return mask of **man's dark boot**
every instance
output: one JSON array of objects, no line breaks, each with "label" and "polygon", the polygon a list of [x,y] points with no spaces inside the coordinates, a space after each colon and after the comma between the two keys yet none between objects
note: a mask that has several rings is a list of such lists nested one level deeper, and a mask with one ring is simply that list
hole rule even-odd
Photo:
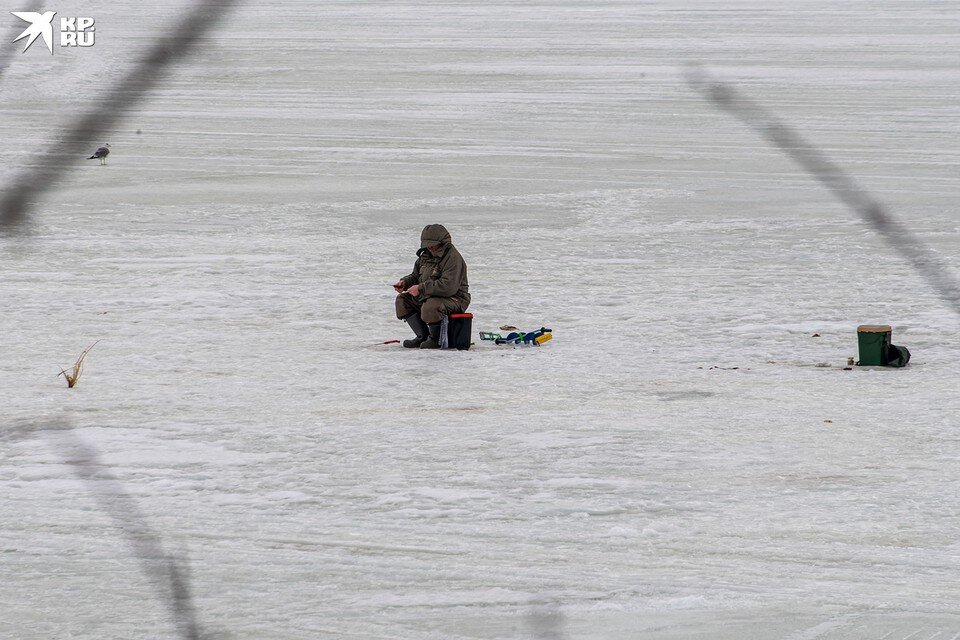
[{"label": "man's dark boot", "polygon": [[428,324],[427,328],[429,332],[429,336],[420,346],[421,349],[440,349],[439,338],[441,323],[436,323],[434,324]]},{"label": "man's dark boot", "polygon": [[401,345],[406,348],[419,348],[429,336],[428,328],[418,313],[414,313],[404,318],[416,335],[413,339],[404,340]]}]

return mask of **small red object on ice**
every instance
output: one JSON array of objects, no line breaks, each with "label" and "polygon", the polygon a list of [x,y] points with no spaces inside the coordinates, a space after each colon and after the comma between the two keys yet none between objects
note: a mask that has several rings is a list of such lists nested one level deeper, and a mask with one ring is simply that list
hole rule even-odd
[{"label": "small red object on ice", "polygon": [[384,341],[383,344],[399,344],[400,342],[400,340],[387,340],[389,341]]}]

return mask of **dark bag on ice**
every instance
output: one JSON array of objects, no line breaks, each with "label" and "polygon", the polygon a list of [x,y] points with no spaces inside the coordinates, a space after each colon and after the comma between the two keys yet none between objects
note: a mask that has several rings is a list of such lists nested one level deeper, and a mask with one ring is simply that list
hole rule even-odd
[{"label": "dark bag on ice", "polygon": [[887,355],[887,366],[896,367],[903,367],[910,361],[910,351],[905,347],[893,345],[892,344],[888,346]]},{"label": "dark bag on ice", "polygon": [[472,314],[468,313],[449,314],[447,325],[447,349],[467,350],[470,349],[472,328]]}]

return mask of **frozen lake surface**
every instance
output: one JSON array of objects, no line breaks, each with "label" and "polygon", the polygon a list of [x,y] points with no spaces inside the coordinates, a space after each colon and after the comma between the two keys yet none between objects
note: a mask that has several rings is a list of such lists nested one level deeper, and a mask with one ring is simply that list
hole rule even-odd
[{"label": "frozen lake surface", "polygon": [[[686,86],[683,67],[698,61],[777,113],[836,160],[959,273],[960,14],[952,1],[530,2],[267,2],[239,7],[111,133],[108,165],[80,159],[64,181],[35,206],[28,235],[0,237],[0,638],[177,638],[175,626],[108,508],[115,475],[169,551],[188,555],[197,616],[206,637],[246,639],[755,639],[960,638],[959,320],[899,256],[791,161]],[[6,151],[0,183],[6,186],[106,91],[190,3],[79,0],[51,8],[98,20],[94,48],[15,51],[0,79],[0,130]],[[552,326],[556,339],[537,349],[478,347],[463,353],[410,352],[382,341],[409,336],[394,317],[392,282],[410,270],[423,224],[445,223],[470,267],[474,331]],[[857,325],[887,323],[914,357],[906,369],[843,368],[856,349]],[[99,451],[105,468],[84,484],[66,462],[81,454],[62,426]],[[97,339],[76,389],[56,375]],[[4,54],[22,25],[8,14],[0,22]]]}]

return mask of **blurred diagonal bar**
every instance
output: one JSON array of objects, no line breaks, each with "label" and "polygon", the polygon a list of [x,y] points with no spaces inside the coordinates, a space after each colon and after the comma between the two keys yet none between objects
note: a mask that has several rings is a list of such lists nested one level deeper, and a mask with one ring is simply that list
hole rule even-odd
[{"label": "blurred diagonal bar", "polygon": [[188,567],[184,562],[163,549],[161,536],[150,527],[137,502],[124,488],[120,481],[101,460],[98,452],[75,433],[68,420],[63,419],[54,421],[41,420],[36,422],[8,425],[0,431],[0,442],[17,442],[43,437],[53,446],[94,497],[100,509],[107,514],[129,542],[132,552],[160,599],[169,609],[179,637],[185,640],[199,640],[202,636],[196,617],[190,586]]},{"label": "blurred diagonal bar", "polygon": [[716,79],[700,66],[687,69],[686,76],[688,84],[719,108],[735,116],[791,158],[835,195],[842,202],[882,236],[933,288],[946,303],[960,316],[960,284],[946,263],[942,260],[906,227],[886,212],[883,206],[855,182],[852,177],[784,122],[758,104],[739,94],[731,84]]},{"label": "blurred diagonal bar", "polygon": [[528,614],[529,625],[535,640],[565,640],[566,636],[564,632],[565,620],[558,602],[550,600],[541,602]]},{"label": "blurred diagonal bar", "polygon": [[[14,59],[20,52],[19,47],[11,46],[6,46],[0,56],[0,80]],[[4,35],[2,42],[6,45],[9,45],[22,29],[24,25],[22,22],[17,25],[15,20],[11,27],[9,39]],[[28,5],[18,8],[19,11],[34,12],[39,12],[41,7],[41,0],[35,0]],[[7,14],[0,13],[5,19]]]},{"label": "blurred diagonal bar", "polygon": [[180,637],[186,640],[197,640],[201,637],[190,590],[189,575],[186,565],[163,549],[160,535],[149,526],[137,503],[124,489],[120,482],[101,461],[97,452],[70,429],[64,429],[60,432],[66,441],[63,453],[77,477],[87,484],[102,510],[108,514],[127,538],[134,554],[141,563],[141,567],[163,602],[168,605]]},{"label": "blurred diagonal bar", "polygon": [[16,232],[24,228],[31,208],[36,200],[44,193],[54,188],[66,172],[93,142],[98,142],[129,111],[136,106],[157,83],[170,66],[186,56],[199,39],[219,22],[239,0],[202,0],[170,29],[170,34],[158,39],[139,62],[89,111],[65,127],[65,132],[58,142],[37,157],[26,162],[30,167],[14,177],[12,183],[0,193],[0,231]]}]

